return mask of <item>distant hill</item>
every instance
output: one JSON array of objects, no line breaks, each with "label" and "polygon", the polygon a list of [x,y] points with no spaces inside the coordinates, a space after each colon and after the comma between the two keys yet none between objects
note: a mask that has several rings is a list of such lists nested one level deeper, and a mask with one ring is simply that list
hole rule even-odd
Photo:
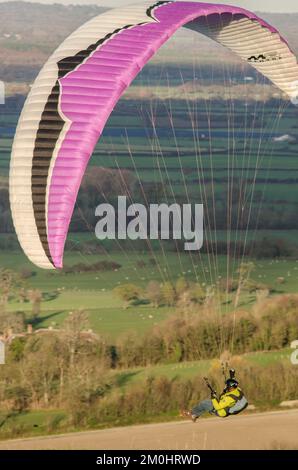
[{"label": "distant hill", "polygon": [[[1,65],[0,78],[7,82],[32,82],[41,67],[54,50],[72,31],[91,18],[107,10],[107,8],[91,5],[80,6],[76,5],[63,5],[55,4],[49,5],[15,1],[0,3],[0,61]],[[218,63],[218,50],[220,49],[220,56],[230,62],[238,60],[229,52],[203,36],[195,38],[193,32],[183,29],[178,32],[167,47],[163,48],[154,60],[155,63],[175,63],[192,64],[194,56],[202,63]],[[297,32],[298,14],[274,14],[262,13],[261,16],[278,28],[289,41],[293,50],[298,54],[298,36]],[[185,50],[191,51],[185,55]]]},{"label": "distant hill", "polygon": [[35,76],[48,57],[63,40],[72,32],[85,22],[108,9],[94,5],[83,6],[77,5],[63,5],[57,4],[49,5],[16,1],[0,3],[0,61],[1,65],[0,74],[0,79],[7,81],[31,81]]},{"label": "distant hill", "polygon": [[[39,43],[49,49],[63,40],[72,31],[89,19],[107,10],[107,8],[94,5],[89,5],[85,6],[81,5],[43,4],[18,1],[0,3],[0,15],[1,19],[0,26],[0,36],[5,45],[14,40],[17,42],[24,43],[32,46],[35,45],[39,48]],[[9,34],[9,38],[5,38]]]}]

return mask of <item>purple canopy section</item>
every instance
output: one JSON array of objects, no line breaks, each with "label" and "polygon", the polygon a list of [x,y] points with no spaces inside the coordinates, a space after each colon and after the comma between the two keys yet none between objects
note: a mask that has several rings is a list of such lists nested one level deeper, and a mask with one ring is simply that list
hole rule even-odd
[{"label": "purple canopy section", "polygon": [[[131,25],[114,34],[89,55],[85,61],[59,80],[61,93],[59,107],[61,116],[66,123],[63,139],[55,160],[48,195],[48,214],[47,223],[49,248],[55,268],[62,268],[64,246],[79,187],[90,157],[109,117],[118,100],[140,71],[161,46],[174,34],[177,29],[203,16],[218,14],[249,18],[257,21],[266,28],[277,33],[275,29],[252,13],[241,8],[218,4],[177,1],[173,3],[163,3],[152,11],[153,19],[148,19],[148,23],[140,25]],[[218,16],[213,19],[218,21]]]}]

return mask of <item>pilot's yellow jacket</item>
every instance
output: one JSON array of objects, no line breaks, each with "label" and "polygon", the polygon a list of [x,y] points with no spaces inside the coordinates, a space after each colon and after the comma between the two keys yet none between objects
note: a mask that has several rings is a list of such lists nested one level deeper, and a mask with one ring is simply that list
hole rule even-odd
[{"label": "pilot's yellow jacket", "polygon": [[238,387],[229,392],[222,394],[218,400],[215,398],[212,399],[212,403],[218,417],[223,417],[223,418],[229,415],[229,410],[234,407],[237,402],[243,397],[243,393],[241,389]]}]

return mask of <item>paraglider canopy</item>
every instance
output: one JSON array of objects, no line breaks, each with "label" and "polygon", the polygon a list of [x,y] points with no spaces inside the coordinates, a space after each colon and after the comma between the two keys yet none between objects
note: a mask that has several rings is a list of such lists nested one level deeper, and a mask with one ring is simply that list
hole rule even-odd
[{"label": "paraglider canopy", "polygon": [[27,99],[18,124],[12,151],[10,178],[10,196],[12,215],[17,235],[24,251],[33,263],[45,269],[62,268],[64,246],[77,195],[88,161],[110,115],[120,97],[143,67],[165,42],[182,26],[206,35],[235,52],[239,56],[258,70],[291,98],[297,95],[298,68],[296,58],[278,31],[253,13],[238,7],[209,3],[160,1],[156,3],[149,2],[124,8],[111,10],[92,19],[69,36],[48,60],[38,76]]}]

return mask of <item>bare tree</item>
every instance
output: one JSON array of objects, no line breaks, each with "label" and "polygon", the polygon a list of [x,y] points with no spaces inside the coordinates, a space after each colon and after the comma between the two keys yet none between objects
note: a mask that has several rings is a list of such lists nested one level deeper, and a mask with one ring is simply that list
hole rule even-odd
[{"label": "bare tree", "polygon": [[82,331],[87,330],[89,323],[88,318],[88,314],[83,310],[78,310],[73,312],[70,312],[63,324],[64,328],[64,337],[68,348],[69,354],[69,359],[70,367],[73,368],[75,361],[75,357],[78,352],[79,347],[82,335]]},{"label": "bare tree", "polygon": [[6,310],[8,301],[10,296],[15,294],[23,287],[22,282],[18,274],[8,269],[0,269],[0,305],[2,308],[2,310]]},{"label": "bare tree", "polygon": [[162,286],[162,290],[161,288],[164,303],[169,306],[173,306],[175,305],[176,297],[176,292],[174,286],[169,282],[165,282]]},{"label": "bare tree", "polygon": [[157,281],[150,281],[147,286],[146,289],[146,296],[150,302],[154,307],[159,307],[162,301],[162,295],[160,285]]},{"label": "bare tree", "polygon": [[240,298],[242,291],[245,286],[245,285],[248,280],[251,273],[254,269],[255,268],[254,263],[250,262],[246,262],[248,263],[241,263],[241,264],[237,272],[238,272],[239,276],[238,285],[234,301],[234,307],[237,308],[239,304]]},{"label": "bare tree", "polygon": [[0,333],[1,333],[5,336],[9,336],[12,332],[19,333],[23,332],[25,328],[24,315],[23,313],[13,313],[9,312],[9,313],[4,310],[0,310]]},{"label": "bare tree", "polygon": [[41,309],[42,293],[39,289],[28,290],[28,297],[32,304],[32,316],[35,321],[40,315]]},{"label": "bare tree", "polygon": [[175,287],[176,291],[178,296],[182,295],[187,291],[189,287],[189,283],[188,282],[184,277],[181,277],[177,279]]},{"label": "bare tree", "polygon": [[142,290],[137,286],[136,285],[127,283],[129,284],[124,284],[119,286],[114,289],[114,291],[124,302],[124,308],[128,308],[128,307],[131,303],[131,302],[139,300],[142,296]]},{"label": "bare tree", "polygon": [[43,333],[45,334],[30,337],[29,341],[26,343],[24,355],[24,359],[19,365],[21,378],[21,382],[30,392],[31,398],[34,406],[43,406],[48,407],[55,394],[57,393],[55,384],[59,375],[59,370],[57,358],[57,351],[56,344],[59,340],[58,336],[52,333]]}]

